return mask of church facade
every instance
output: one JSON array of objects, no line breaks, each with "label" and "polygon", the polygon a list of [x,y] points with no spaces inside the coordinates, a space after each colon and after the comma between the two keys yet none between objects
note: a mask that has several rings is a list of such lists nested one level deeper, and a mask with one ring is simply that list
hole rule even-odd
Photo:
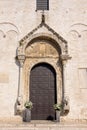
[{"label": "church facade", "polygon": [[61,116],[61,122],[73,121],[82,122],[87,122],[87,60],[87,37],[86,39],[87,31],[87,22],[86,18],[87,14],[87,4],[86,0],[73,0],[75,1],[67,0],[68,1],[62,0],[31,0],[33,1],[25,0],[17,0],[13,1],[9,0],[0,0],[0,51],[0,98],[0,119],[2,120],[6,118],[13,118],[20,117],[24,109],[24,103],[27,101],[32,101],[33,105],[32,112],[31,111],[32,120],[55,120],[56,118],[55,112],[52,106],[57,103],[63,105]]}]

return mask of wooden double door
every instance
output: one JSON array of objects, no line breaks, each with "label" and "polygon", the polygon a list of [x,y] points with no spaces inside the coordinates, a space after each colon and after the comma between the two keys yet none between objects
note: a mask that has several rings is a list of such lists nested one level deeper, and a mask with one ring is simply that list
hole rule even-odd
[{"label": "wooden double door", "polygon": [[55,118],[55,112],[53,108],[53,106],[56,102],[56,75],[55,71],[52,66],[49,66],[51,65],[44,63],[40,63],[42,64],[39,64],[33,67],[30,74],[30,99],[33,103],[33,108],[31,114],[31,119],[34,120],[54,120]]}]

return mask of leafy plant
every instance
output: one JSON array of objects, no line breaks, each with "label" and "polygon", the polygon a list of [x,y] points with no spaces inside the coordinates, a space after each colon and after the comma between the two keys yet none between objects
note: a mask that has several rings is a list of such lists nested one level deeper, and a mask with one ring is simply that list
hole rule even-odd
[{"label": "leafy plant", "polygon": [[61,111],[62,107],[62,104],[54,104],[53,106],[55,110]]},{"label": "leafy plant", "polygon": [[26,107],[24,108],[32,109],[33,107],[33,103],[30,101],[26,101],[24,105]]}]

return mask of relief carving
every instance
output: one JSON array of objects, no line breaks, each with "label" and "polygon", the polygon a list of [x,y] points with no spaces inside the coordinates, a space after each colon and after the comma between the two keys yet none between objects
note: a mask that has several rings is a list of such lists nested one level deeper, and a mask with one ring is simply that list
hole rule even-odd
[{"label": "relief carving", "polygon": [[[19,34],[19,30],[18,30],[17,26],[12,23],[8,22],[4,22],[0,23],[0,32],[3,32],[2,33],[3,38],[4,38],[8,35],[10,34],[8,33],[15,33],[17,36]],[[0,33],[0,34],[1,34],[1,33]]]},{"label": "relief carving", "polygon": [[64,110],[63,108],[63,114],[66,115],[68,114],[70,110],[69,99],[70,98],[66,97],[65,98],[63,102],[63,106]]},{"label": "relief carving", "polygon": [[1,30],[0,31],[0,38],[3,38],[1,37],[5,38],[6,37],[5,33]]},{"label": "relief carving", "polygon": [[44,56],[43,57],[45,56],[46,45],[42,43],[40,45],[40,56]]},{"label": "relief carving", "polygon": [[82,23],[78,23],[71,25],[70,30],[68,33],[68,34],[71,38],[73,40],[78,40],[78,38],[80,38],[84,35],[83,32],[84,34],[87,30],[87,25]]},{"label": "relief carving", "polygon": [[69,35],[72,40],[76,40],[81,37],[81,35],[78,31],[74,30],[71,30],[69,33]]},{"label": "relief carving", "polygon": [[32,45],[26,48],[26,49],[25,53],[26,57],[59,57],[58,51],[55,49],[57,48],[55,48],[51,45],[47,43],[39,42],[41,43],[35,43]]}]

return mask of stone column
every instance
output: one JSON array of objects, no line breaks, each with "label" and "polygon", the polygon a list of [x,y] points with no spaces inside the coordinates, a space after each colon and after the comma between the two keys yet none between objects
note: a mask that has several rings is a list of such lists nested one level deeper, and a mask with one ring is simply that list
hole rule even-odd
[{"label": "stone column", "polygon": [[64,109],[64,115],[67,111],[68,114],[69,110],[69,99],[67,90],[66,81],[67,72],[66,71],[66,65],[68,60],[72,58],[67,55],[61,55],[61,57],[63,68],[63,87],[64,91],[63,95],[64,93],[63,97]]},{"label": "stone column", "polygon": [[66,60],[62,60],[63,70],[63,84],[64,94],[64,98],[67,97],[67,92],[66,79],[66,74],[67,76],[66,69],[66,63],[67,61]]},{"label": "stone column", "polygon": [[23,90],[24,86],[23,77],[23,67],[25,59],[25,55],[18,55],[19,67],[19,79],[18,92],[17,105],[17,111],[19,111],[20,112],[22,108],[23,104]]}]

